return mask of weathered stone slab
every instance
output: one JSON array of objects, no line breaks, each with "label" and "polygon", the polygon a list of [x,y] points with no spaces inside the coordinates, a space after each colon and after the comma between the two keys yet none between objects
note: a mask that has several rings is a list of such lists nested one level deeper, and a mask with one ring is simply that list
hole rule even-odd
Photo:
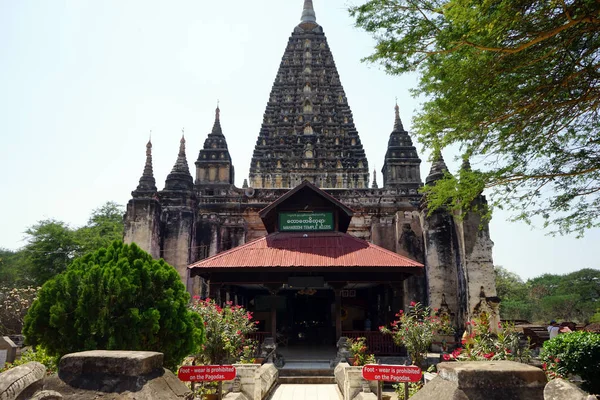
[{"label": "weathered stone slab", "polygon": [[528,365],[509,361],[498,361],[496,362],[454,362],[438,364],[438,375],[411,399],[418,400],[543,400],[543,394],[546,378],[543,370]]},{"label": "weathered stone slab", "polygon": [[483,388],[494,389],[499,388],[532,387],[542,388],[547,384],[547,379],[544,373],[541,369],[526,364],[510,361],[494,361],[492,362],[447,362],[438,364],[437,367],[439,376],[446,380],[457,383],[459,388],[463,389],[478,388]]},{"label": "weathered stone slab", "polygon": [[46,370],[45,366],[37,362],[31,362],[13,368],[0,374],[0,400],[14,400],[18,398],[21,393],[28,391],[29,388],[36,385],[44,377]]},{"label": "weathered stone slab", "polygon": [[595,400],[597,396],[590,395],[579,388],[575,385],[563,379],[554,379],[545,386],[544,393],[544,400],[589,400],[587,399]]},{"label": "weathered stone slab", "polygon": [[59,366],[59,374],[63,377],[70,375],[83,375],[100,374],[113,375],[134,376],[145,375],[162,369],[163,359],[163,354],[156,352],[132,351],[116,351],[97,350],[68,354],[61,358]]}]

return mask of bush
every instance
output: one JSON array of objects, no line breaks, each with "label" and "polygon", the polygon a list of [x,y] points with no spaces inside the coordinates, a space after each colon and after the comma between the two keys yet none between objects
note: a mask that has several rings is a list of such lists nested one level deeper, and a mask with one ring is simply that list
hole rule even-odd
[{"label": "bush", "polygon": [[38,346],[34,351],[34,349],[30,349],[22,354],[20,358],[16,359],[13,363],[6,363],[4,368],[0,369],[0,373],[8,370],[15,367],[25,364],[29,362],[38,362],[42,364],[46,367],[46,375],[51,375],[57,372],[58,358],[53,356],[50,356],[47,352],[43,347]]},{"label": "bush", "polygon": [[369,364],[375,364],[376,362],[374,355],[367,353],[368,348],[365,337],[360,337],[352,339],[348,339],[348,348],[352,358],[354,358],[353,366],[363,366]]},{"label": "bush", "polygon": [[176,270],[162,260],[155,260],[147,253],[134,244],[128,245],[116,241],[109,246],[74,260],[67,270],[46,282],[25,318],[24,332],[28,343],[45,347],[50,355],[57,356],[80,351],[100,349],[111,350],[137,350],[156,351],[164,353],[164,363],[167,368],[174,368],[187,355],[196,351],[203,340],[203,328],[200,318],[188,310],[189,296]]},{"label": "bush", "polygon": [[209,298],[202,300],[196,296],[190,308],[193,312],[198,314],[204,322],[206,340],[202,347],[202,352],[198,355],[197,360],[204,364],[220,364],[238,361],[244,354],[244,345],[253,344],[246,339],[247,335],[256,330],[256,325],[252,318],[252,313],[247,311],[242,307],[238,305],[233,305],[232,302],[227,302],[224,307],[220,307],[215,301]]},{"label": "bush", "polygon": [[551,340],[545,342],[543,348],[541,356],[543,363],[543,367],[546,372],[550,380],[559,377],[568,377],[569,374],[575,374],[580,376],[584,381],[584,388],[593,393],[600,393],[600,357],[600,334],[582,331],[563,334],[557,336]]}]

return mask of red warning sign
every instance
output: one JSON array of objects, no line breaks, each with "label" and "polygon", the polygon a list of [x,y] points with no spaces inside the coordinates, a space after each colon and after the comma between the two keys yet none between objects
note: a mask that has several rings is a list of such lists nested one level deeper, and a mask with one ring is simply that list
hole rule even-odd
[{"label": "red warning sign", "polygon": [[234,379],[236,375],[236,370],[234,366],[228,365],[205,365],[201,366],[182,366],[178,371],[178,378],[182,381],[190,381],[194,382],[207,381],[229,381]]},{"label": "red warning sign", "polygon": [[371,364],[363,366],[362,375],[364,379],[374,381],[401,382],[416,382],[420,381],[422,377],[422,373],[420,368],[416,366],[388,365],[376,365]]}]

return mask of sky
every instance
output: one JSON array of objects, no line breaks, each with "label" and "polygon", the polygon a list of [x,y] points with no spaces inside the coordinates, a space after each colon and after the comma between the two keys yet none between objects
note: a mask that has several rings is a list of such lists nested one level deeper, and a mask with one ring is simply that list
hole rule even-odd
[{"label": "sky", "polygon": [[[125,205],[139,182],[145,160],[145,145],[152,131],[154,172],[159,190],[176,160],[182,129],[187,140],[187,158],[191,168],[213,124],[215,107],[219,101],[222,125],[236,170],[236,186],[246,178],[268,97],[289,36],[301,17],[303,0],[174,0],[169,2],[156,0],[0,0],[0,244],[0,248],[17,249],[24,245],[24,230],[38,221],[53,218],[77,227],[85,224],[92,210],[110,200]],[[377,169],[379,183],[388,138],[393,126],[396,97],[405,128],[410,131],[412,117],[422,104],[408,92],[417,85],[417,75],[388,76],[378,66],[360,62],[373,51],[374,41],[368,34],[354,27],[346,7],[361,0],[314,0],[317,21],[325,30],[371,169]],[[561,274],[584,268],[600,268],[600,229],[589,231],[584,238],[547,236],[542,229],[507,221],[507,213],[496,212],[490,224],[494,261],[525,279],[547,273]],[[419,146],[422,180],[430,171],[429,152]],[[451,171],[456,171],[459,165],[451,151],[443,152]]]}]

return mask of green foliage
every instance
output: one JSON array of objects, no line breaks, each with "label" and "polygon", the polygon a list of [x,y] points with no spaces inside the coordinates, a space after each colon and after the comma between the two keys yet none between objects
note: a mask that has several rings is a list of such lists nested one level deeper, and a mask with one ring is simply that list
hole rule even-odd
[{"label": "green foliage", "polygon": [[36,283],[40,285],[57,274],[63,272],[78,253],[79,247],[77,244],[74,232],[68,225],[62,222],[54,220],[44,220],[39,222],[26,230],[28,244],[24,247],[24,252],[32,274]]},{"label": "green foliage", "polygon": [[503,319],[523,319],[537,322],[546,323],[553,319],[579,322],[583,323],[589,320],[597,308],[600,301],[600,271],[593,269],[584,269],[563,275],[546,274],[531,279],[524,283],[516,274],[512,273],[501,267],[495,267],[497,294],[502,299],[501,306],[501,314]]},{"label": "green foliage", "polygon": [[115,240],[122,240],[124,228],[123,217],[124,212],[123,207],[113,202],[108,202],[98,208],[93,210],[87,224],[79,229],[75,232],[80,254],[85,254],[107,246]]},{"label": "green foliage", "polygon": [[600,375],[600,334],[582,331],[559,335],[551,340],[545,342],[541,356],[543,363],[543,367],[550,379],[558,377],[568,377],[569,374],[575,374],[580,376],[584,381],[584,388],[593,393],[600,393],[600,381],[598,378]]},{"label": "green foliage", "polygon": [[415,94],[426,98],[422,111],[415,117],[414,127],[421,143],[435,150],[458,144],[464,156],[470,158],[482,171],[464,171],[458,179],[448,175],[427,193],[428,199],[437,206],[468,207],[484,188],[490,189],[492,206],[511,210],[515,219],[531,222],[532,217],[540,217],[554,232],[583,234],[587,229],[600,226],[600,142],[598,138],[600,88],[598,78],[600,38],[600,4],[593,0],[538,1],[408,0],[370,0],[349,10],[358,26],[373,34],[377,42],[374,53],[366,60],[381,64],[391,75],[417,71],[421,78]]},{"label": "green foliage", "polygon": [[30,349],[26,351],[22,354],[20,358],[16,359],[13,363],[7,363],[3,369],[0,369],[0,373],[8,370],[15,367],[25,364],[29,362],[38,362],[42,364],[46,367],[46,374],[51,375],[57,372],[58,368],[58,363],[59,359],[54,356],[50,356],[46,350],[43,347],[39,346],[35,349]]},{"label": "green foliage", "polygon": [[115,240],[122,240],[124,227],[123,222],[123,207],[113,202],[108,202],[94,210],[85,226],[75,229],[63,222],[51,219],[40,221],[26,230],[26,236],[27,244],[19,252],[0,251],[0,277],[7,276],[7,286],[13,287],[30,285],[41,285],[53,276],[66,270],[69,264],[76,258],[107,246]]},{"label": "green foliage", "polygon": [[65,272],[59,274],[45,283],[25,319],[24,333],[29,343],[44,346],[50,355],[59,356],[69,353],[95,349],[120,350],[139,350],[158,351],[164,353],[165,366],[172,369],[187,355],[196,351],[203,339],[203,326],[199,317],[188,310],[189,295],[186,291],[176,270],[162,260],[156,260],[134,244],[128,245],[115,241],[109,246],[74,260]]},{"label": "green foliage", "polygon": [[[409,398],[415,395],[424,385],[423,380],[418,382],[408,382],[408,386],[409,390],[408,395]],[[405,400],[405,388],[404,390],[405,383],[397,383],[393,385],[395,393],[396,393],[398,400]]]},{"label": "green foliage", "polygon": [[599,307],[596,311],[596,313],[590,318],[589,322],[592,323],[600,323],[600,309]]},{"label": "green foliage", "polygon": [[228,302],[224,307],[220,307],[215,301],[209,298],[202,301],[197,295],[190,307],[191,311],[204,321],[206,340],[202,346],[202,350],[196,359],[204,364],[221,364],[238,360],[243,356],[244,350],[244,346],[248,344],[246,340],[247,335],[256,330],[256,325],[252,318],[252,313],[247,311],[242,307]]}]

